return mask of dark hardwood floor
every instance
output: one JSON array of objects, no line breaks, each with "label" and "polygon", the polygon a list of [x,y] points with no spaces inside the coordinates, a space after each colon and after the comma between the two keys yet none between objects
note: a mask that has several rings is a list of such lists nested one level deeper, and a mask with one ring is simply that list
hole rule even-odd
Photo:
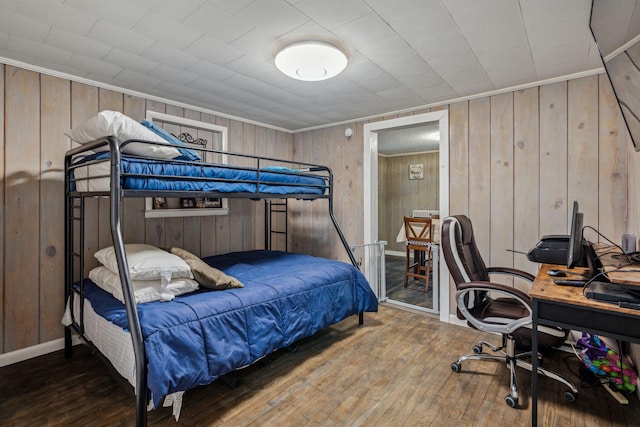
[{"label": "dark hardwood floor", "polygon": [[[382,305],[378,313],[366,313],[364,326],[359,327],[355,316],[300,342],[298,352],[279,351],[269,358],[270,364],[259,363],[240,371],[241,386],[231,389],[220,381],[186,392],[179,422],[173,420],[169,407],[149,412],[149,426],[493,426],[530,426],[530,377],[526,371],[519,371],[522,409],[510,409],[503,400],[508,393],[508,369],[501,363],[467,361],[461,373],[453,373],[449,366],[459,355],[470,353],[472,344],[481,338],[496,342],[497,337],[471,329],[439,322],[430,315],[419,314]],[[135,419],[134,399],[101,361],[84,346],[76,346],[73,359],[65,361],[61,351],[16,364],[0,368],[0,426],[132,426]],[[575,404],[568,403],[562,398],[563,385],[541,377],[539,410],[540,426],[637,426],[640,419],[640,404],[634,394],[629,405],[620,405],[610,397],[602,387],[579,387],[581,395]],[[574,356],[554,351],[545,361],[545,366],[558,370],[577,382],[571,371],[577,372],[578,362]]]},{"label": "dark hardwood floor", "polygon": [[416,279],[412,277],[408,278],[407,288],[404,287],[404,276],[406,264],[405,257],[401,257],[390,255],[385,255],[385,262],[386,294],[388,298],[396,301],[400,301],[414,306],[433,309],[433,280],[430,276],[428,291],[425,292],[425,281]]}]

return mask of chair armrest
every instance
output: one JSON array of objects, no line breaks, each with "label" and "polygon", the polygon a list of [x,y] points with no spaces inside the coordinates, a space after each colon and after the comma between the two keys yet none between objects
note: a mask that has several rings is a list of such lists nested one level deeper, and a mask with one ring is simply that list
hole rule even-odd
[{"label": "chair armrest", "polygon": [[512,268],[506,267],[488,267],[486,271],[490,274],[502,274],[514,276],[519,277],[528,281],[532,283],[535,279],[535,276],[527,272],[520,270]]},{"label": "chair armrest", "polygon": [[[476,281],[478,282],[470,282],[458,285],[458,290],[456,293],[456,300],[458,308],[465,318],[477,329],[483,331],[501,333],[501,334],[510,333],[522,327],[532,323],[532,314],[531,301],[527,294],[519,290],[506,285],[488,282]],[[465,304],[465,300],[468,295],[477,291],[484,292],[495,292],[505,294],[511,298],[516,300],[529,312],[528,316],[513,320],[505,324],[497,324],[485,322],[473,316]]]}]

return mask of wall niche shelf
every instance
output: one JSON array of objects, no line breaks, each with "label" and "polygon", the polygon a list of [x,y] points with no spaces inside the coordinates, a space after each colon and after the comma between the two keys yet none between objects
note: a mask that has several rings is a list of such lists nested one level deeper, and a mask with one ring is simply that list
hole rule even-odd
[{"label": "wall niche shelf", "polygon": [[[204,122],[147,110],[146,119],[156,123],[169,132],[179,136],[186,146],[196,151],[203,148],[227,151],[228,145],[227,137],[228,131],[226,127]],[[170,207],[154,208],[153,198],[145,198],[145,218],[197,217],[204,216],[228,215],[228,198],[221,198],[221,207],[210,208],[204,207],[174,208],[175,203],[170,203]],[[222,156],[222,164],[227,161],[226,154]],[[206,161],[212,161],[208,157]],[[185,139],[181,138],[185,134]]]}]

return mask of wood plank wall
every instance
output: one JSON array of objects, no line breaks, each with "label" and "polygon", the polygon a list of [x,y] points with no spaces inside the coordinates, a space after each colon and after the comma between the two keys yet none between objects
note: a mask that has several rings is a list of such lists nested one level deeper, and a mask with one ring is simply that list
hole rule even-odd
[{"label": "wood plank wall", "polygon": [[[488,264],[504,263],[533,271],[536,266],[506,249],[527,251],[542,234],[567,233],[570,202],[578,199],[587,223],[617,242],[624,231],[640,234],[639,157],[628,140],[607,78],[594,76],[438,107],[450,111],[450,212],[468,214],[474,223],[477,240]],[[363,190],[363,121],[291,134],[52,77],[6,65],[0,65],[0,105],[0,147],[3,158],[0,162],[0,199],[5,200],[0,211],[0,293],[3,302],[0,306],[0,352],[8,352],[61,337],[63,234],[61,154],[72,145],[60,132],[85,120],[103,108],[116,109],[140,121],[148,109],[229,127],[229,150],[325,164],[333,168],[335,182],[334,211],[349,244],[363,244]],[[123,225],[127,242],[144,241],[160,245],[180,244],[201,255],[263,247],[263,204],[240,199],[229,203],[234,215],[193,219],[143,219],[143,200],[126,200]],[[344,260],[349,260],[326,214],[328,204],[291,201],[289,249]],[[102,245],[109,244],[108,211],[103,201],[93,201],[87,209],[89,236],[86,252],[91,254]],[[349,139],[343,135],[347,126],[355,131]],[[426,109],[404,115],[431,111]]]},{"label": "wood plank wall", "polygon": [[[404,156],[378,157],[378,183],[379,200],[384,201],[378,205],[379,239],[387,241],[386,250],[405,253],[405,244],[396,242],[396,237],[403,222],[403,217],[412,215],[413,209],[421,209],[438,210],[439,202],[439,155],[437,152],[419,153]],[[408,168],[410,164],[424,164],[424,178],[417,180],[408,180]]]},{"label": "wood plank wall", "polygon": [[[145,118],[147,109],[224,126],[229,128],[229,150],[291,159],[293,155],[293,134],[174,106],[0,64],[0,152],[2,156],[0,163],[0,198],[3,202],[0,212],[0,281],[0,353],[5,353],[63,337],[63,329],[60,323],[63,311],[64,210],[63,155],[72,145],[64,132],[104,109],[120,111],[139,121]],[[229,200],[230,215],[201,217],[144,219],[144,199],[126,199],[123,224],[125,242],[146,242],[162,246],[178,245],[202,256],[231,251],[264,247],[264,203],[247,200]],[[87,200],[86,219],[86,272],[97,264],[92,255],[98,249],[111,244],[108,200]],[[221,148],[219,139],[214,138],[214,148]],[[278,243],[277,249],[284,249],[283,241]]]},{"label": "wood plank wall", "polygon": [[[450,144],[450,214],[467,214],[473,222],[478,245],[488,265],[512,266],[534,272],[538,266],[527,261],[525,256],[509,250],[528,251],[543,234],[566,234],[569,226],[570,206],[577,199],[585,216],[585,225],[593,226],[610,239],[619,242],[621,234],[628,231],[640,235],[640,203],[635,193],[639,187],[638,170],[630,170],[629,164],[640,164],[639,154],[633,151],[607,78],[602,74],[461,102],[440,108],[449,108]],[[320,139],[318,130],[298,133],[294,137],[294,154],[302,160],[319,145],[330,144],[337,148],[357,146],[352,152],[354,157],[344,156],[347,164],[358,166],[358,189],[341,187],[337,189],[336,205],[349,206],[349,214],[341,218],[350,242],[363,244],[363,218],[362,175],[362,127],[365,121],[338,126],[333,140]],[[342,135],[345,127],[354,128],[354,134],[348,142]],[[321,162],[332,165],[333,158],[321,158]],[[628,199],[634,203],[629,210]],[[315,228],[312,222],[304,226]],[[392,115],[383,119],[399,117]]]}]

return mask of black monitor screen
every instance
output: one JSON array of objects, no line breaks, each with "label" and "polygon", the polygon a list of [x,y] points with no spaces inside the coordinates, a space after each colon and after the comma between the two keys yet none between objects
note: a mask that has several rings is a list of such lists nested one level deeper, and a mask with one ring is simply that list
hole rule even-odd
[{"label": "black monitor screen", "polygon": [[573,268],[581,258],[582,250],[583,247],[582,242],[583,214],[579,212],[578,202],[574,200],[573,208],[571,226],[569,238],[569,244],[567,260],[567,268]]}]

